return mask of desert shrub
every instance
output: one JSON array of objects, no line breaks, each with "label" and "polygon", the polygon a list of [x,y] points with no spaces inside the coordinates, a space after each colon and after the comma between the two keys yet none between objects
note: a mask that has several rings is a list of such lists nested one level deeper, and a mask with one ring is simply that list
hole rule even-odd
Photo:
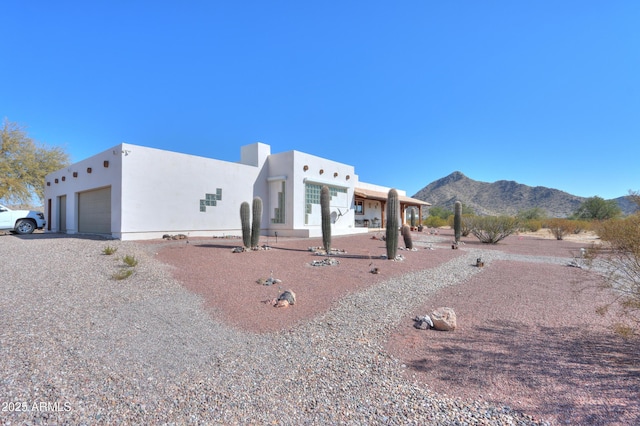
[{"label": "desert shrub", "polygon": [[588,231],[592,229],[592,223],[591,221],[583,220],[573,220],[574,224],[573,234],[578,234],[582,232]]},{"label": "desert shrub", "polygon": [[573,233],[576,227],[575,223],[576,222],[568,219],[557,218],[552,219],[545,220],[545,224],[549,231],[549,232],[553,234],[557,240],[563,240],[564,236]]},{"label": "desert shrub", "polygon": [[129,267],[134,267],[138,264],[138,260],[132,255],[127,255],[122,258],[125,265]]},{"label": "desert shrub", "polygon": [[437,216],[430,216],[425,219],[424,224],[425,226],[430,227],[437,228],[442,226],[446,226],[448,225],[448,221],[447,220]]},{"label": "desert shrub", "polygon": [[115,280],[123,280],[129,277],[133,274],[133,269],[123,269],[118,272],[113,274],[112,277]]},{"label": "desert shrub", "polygon": [[522,222],[521,227],[522,230],[528,232],[535,232],[541,229],[542,227],[542,221],[539,219],[527,219]]},{"label": "desert shrub", "polygon": [[476,216],[466,218],[466,224],[470,229],[470,233],[484,243],[494,244],[498,242],[517,231],[519,228],[519,221],[517,218],[508,216]]},{"label": "desert shrub", "polygon": [[453,212],[443,207],[439,206],[433,206],[429,208],[429,217],[438,217],[446,221]]},{"label": "desert shrub", "polygon": [[541,207],[535,207],[530,209],[521,211],[517,213],[517,218],[521,220],[521,221],[538,220],[546,218],[546,212]]},{"label": "desert shrub", "polygon": [[469,214],[465,214],[463,213],[462,217],[461,230],[461,234],[463,237],[467,237],[471,233],[471,229],[466,220],[469,218],[475,217],[475,215]]},{"label": "desert shrub", "polygon": [[605,287],[613,289],[619,296],[617,300],[624,313],[634,319],[636,323],[640,322],[640,213],[623,219],[612,219],[599,223],[594,229],[602,241],[600,248],[594,249],[595,257],[599,262],[593,264],[599,267],[595,269],[600,272]]},{"label": "desert shrub", "polygon": [[113,255],[117,250],[117,248],[112,246],[108,246],[103,249],[102,253],[106,255]]}]

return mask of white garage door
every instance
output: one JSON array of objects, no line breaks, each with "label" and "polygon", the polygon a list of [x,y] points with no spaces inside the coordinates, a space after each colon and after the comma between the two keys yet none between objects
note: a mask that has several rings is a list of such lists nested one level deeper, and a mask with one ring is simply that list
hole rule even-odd
[{"label": "white garage door", "polygon": [[82,233],[90,233],[111,234],[111,187],[101,189],[83,192],[78,195],[78,231]]}]

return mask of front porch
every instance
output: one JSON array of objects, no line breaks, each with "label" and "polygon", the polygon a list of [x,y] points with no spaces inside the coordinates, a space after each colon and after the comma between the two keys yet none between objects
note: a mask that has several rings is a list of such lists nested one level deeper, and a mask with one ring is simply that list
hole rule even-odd
[{"label": "front porch", "polygon": [[[366,228],[386,228],[386,205],[388,197],[388,193],[361,188],[355,188],[355,226]],[[411,208],[416,208],[418,211],[418,225],[423,217],[423,207],[427,207],[431,205],[430,203],[403,195],[399,195],[401,223],[403,225],[407,223],[407,211]]]}]

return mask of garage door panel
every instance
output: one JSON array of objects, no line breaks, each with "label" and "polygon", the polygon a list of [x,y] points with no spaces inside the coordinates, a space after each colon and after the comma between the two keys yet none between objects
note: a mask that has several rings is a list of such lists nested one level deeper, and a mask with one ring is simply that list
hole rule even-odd
[{"label": "garage door panel", "polygon": [[107,234],[111,233],[111,187],[89,191],[78,194],[78,231],[84,233],[100,233]]}]

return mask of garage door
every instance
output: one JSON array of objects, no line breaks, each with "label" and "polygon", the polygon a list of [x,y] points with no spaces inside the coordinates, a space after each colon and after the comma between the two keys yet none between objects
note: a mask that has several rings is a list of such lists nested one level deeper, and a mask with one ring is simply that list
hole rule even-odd
[{"label": "garage door", "polygon": [[82,233],[90,233],[111,234],[111,187],[105,188],[79,193],[78,198],[78,231]]}]

